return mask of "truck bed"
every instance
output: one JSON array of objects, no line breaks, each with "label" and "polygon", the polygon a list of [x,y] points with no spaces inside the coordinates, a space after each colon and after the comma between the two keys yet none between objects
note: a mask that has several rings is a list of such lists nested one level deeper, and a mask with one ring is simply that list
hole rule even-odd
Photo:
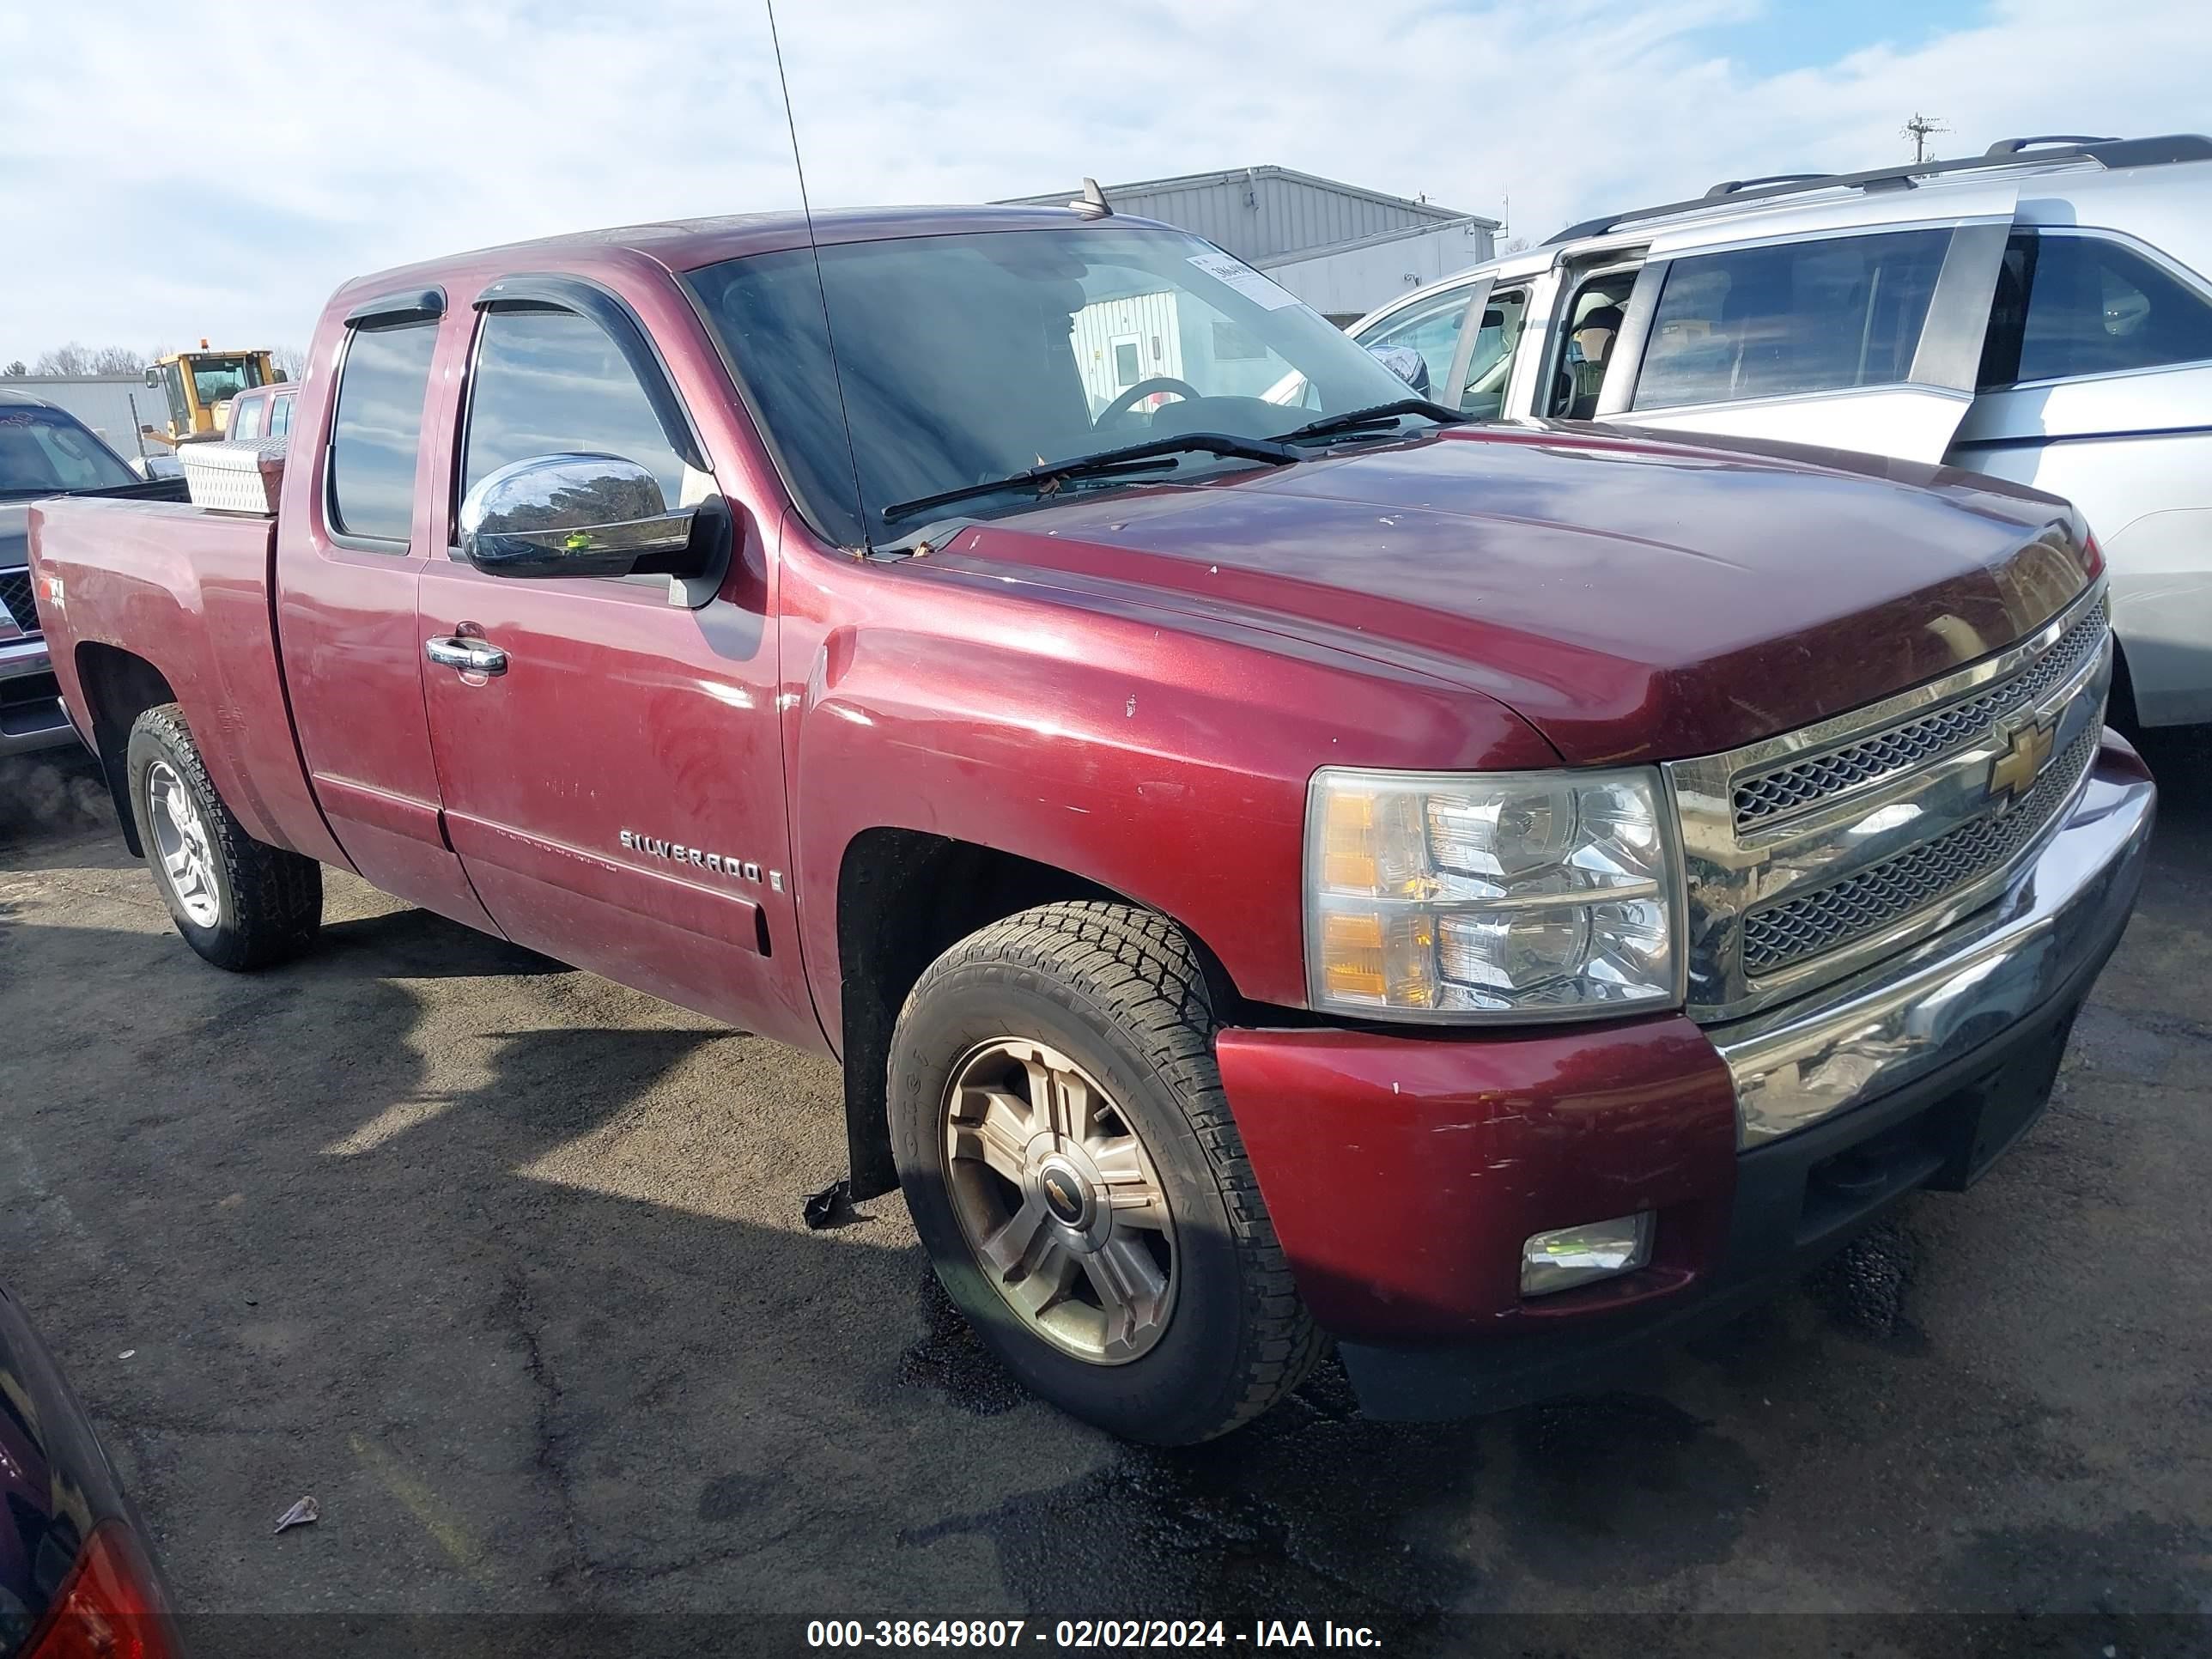
[{"label": "truck bed", "polygon": [[158,673],[193,731],[213,781],[248,833],[260,840],[341,866],[348,864],[318,811],[294,738],[271,618],[276,519],[141,499],[56,498],[33,506],[29,525],[30,565],[40,594],[53,664],[65,701],[90,718],[88,739],[117,779],[128,724],[103,716],[103,691],[130,677]]}]

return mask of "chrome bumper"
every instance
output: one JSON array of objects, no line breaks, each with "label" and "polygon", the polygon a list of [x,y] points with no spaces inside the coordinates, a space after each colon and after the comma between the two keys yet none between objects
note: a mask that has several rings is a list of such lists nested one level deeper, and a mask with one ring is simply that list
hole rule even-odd
[{"label": "chrome bumper", "polygon": [[1753,1148],[1896,1090],[1960,1058],[2062,989],[2115,941],[2133,904],[2154,813],[2155,787],[2131,750],[2109,732],[2081,789],[2043,848],[1993,903],[1906,953],[1807,997],[1708,1032],[1734,1077],[1740,1148]]},{"label": "chrome bumper", "polygon": [[16,637],[0,641],[0,757],[77,743],[76,734],[58,696],[14,694],[24,690],[8,683],[50,673],[51,665],[44,637],[36,635],[27,638]]}]

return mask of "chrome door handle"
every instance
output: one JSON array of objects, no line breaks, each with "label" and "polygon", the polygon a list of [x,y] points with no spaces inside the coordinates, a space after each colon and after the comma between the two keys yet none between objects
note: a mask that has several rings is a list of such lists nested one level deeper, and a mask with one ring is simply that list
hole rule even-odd
[{"label": "chrome door handle", "polygon": [[483,640],[453,636],[433,636],[424,642],[425,655],[431,662],[456,670],[489,676],[505,673],[507,666],[507,653]]}]

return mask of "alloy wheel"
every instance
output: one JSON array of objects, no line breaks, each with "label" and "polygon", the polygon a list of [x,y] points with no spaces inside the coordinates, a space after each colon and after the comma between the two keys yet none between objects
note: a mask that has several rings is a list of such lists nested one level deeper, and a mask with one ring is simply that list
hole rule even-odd
[{"label": "alloy wheel", "polygon": [[204,817],[180,777],[166,761],[155,761],[148,770],[145,786],[149,820],[165,879],[179,908],[198,927],[215,927],[222,912],[210,837]]},{"label": "alloy wheel", "polygon": [[1167,1328],[1176,1291],[1175,1225],[1159,1176],[1132,1120],[1100,1085],[1064,1054],[1033,1040],[1007,1036],[977,1047],[954,1067],[945,1104],[947,1184],[953,1211],[984,1276],[1023,1323],[1064,1352],[1102,1366],[1129,1363],[1150,1351]]}]

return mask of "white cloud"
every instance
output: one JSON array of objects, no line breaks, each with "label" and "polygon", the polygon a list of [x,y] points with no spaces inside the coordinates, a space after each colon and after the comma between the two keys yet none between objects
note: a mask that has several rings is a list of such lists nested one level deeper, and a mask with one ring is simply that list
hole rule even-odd
[{"label": "white cloud", "polygon": [[[1762,76],[1729,60],[1729,23],[1761,13],[1757,0],[1562,0],[1485,7],[1437,0],[1133,0],[1070,8],[999,0],[916,6],[881,0],[783,0],[781,20],[815,204],[981,198],[1251,163],[1279,163],[1495,216],[1510,190],[1515,232],[1538,239],[1584,213],[1692,193],[1720,177],[1896,159],[1899,123],[1917,106],[1942,112],[1960,150],[2005,134],[2057,129],[2139,133],[2203,127],[2212,15],[2198,0],[2002,0],[1906,47],[1873,43],[1840,59]],[[797,193],[759,0],[672,0],[658,7],[508,0],[388,0],[376,7],[119,0],[64,7],[14,0],[1,7],[0,360],[61,342],[303,343],[326,293],[349,275],[465,246],[640,219],[795,205]]]}]

